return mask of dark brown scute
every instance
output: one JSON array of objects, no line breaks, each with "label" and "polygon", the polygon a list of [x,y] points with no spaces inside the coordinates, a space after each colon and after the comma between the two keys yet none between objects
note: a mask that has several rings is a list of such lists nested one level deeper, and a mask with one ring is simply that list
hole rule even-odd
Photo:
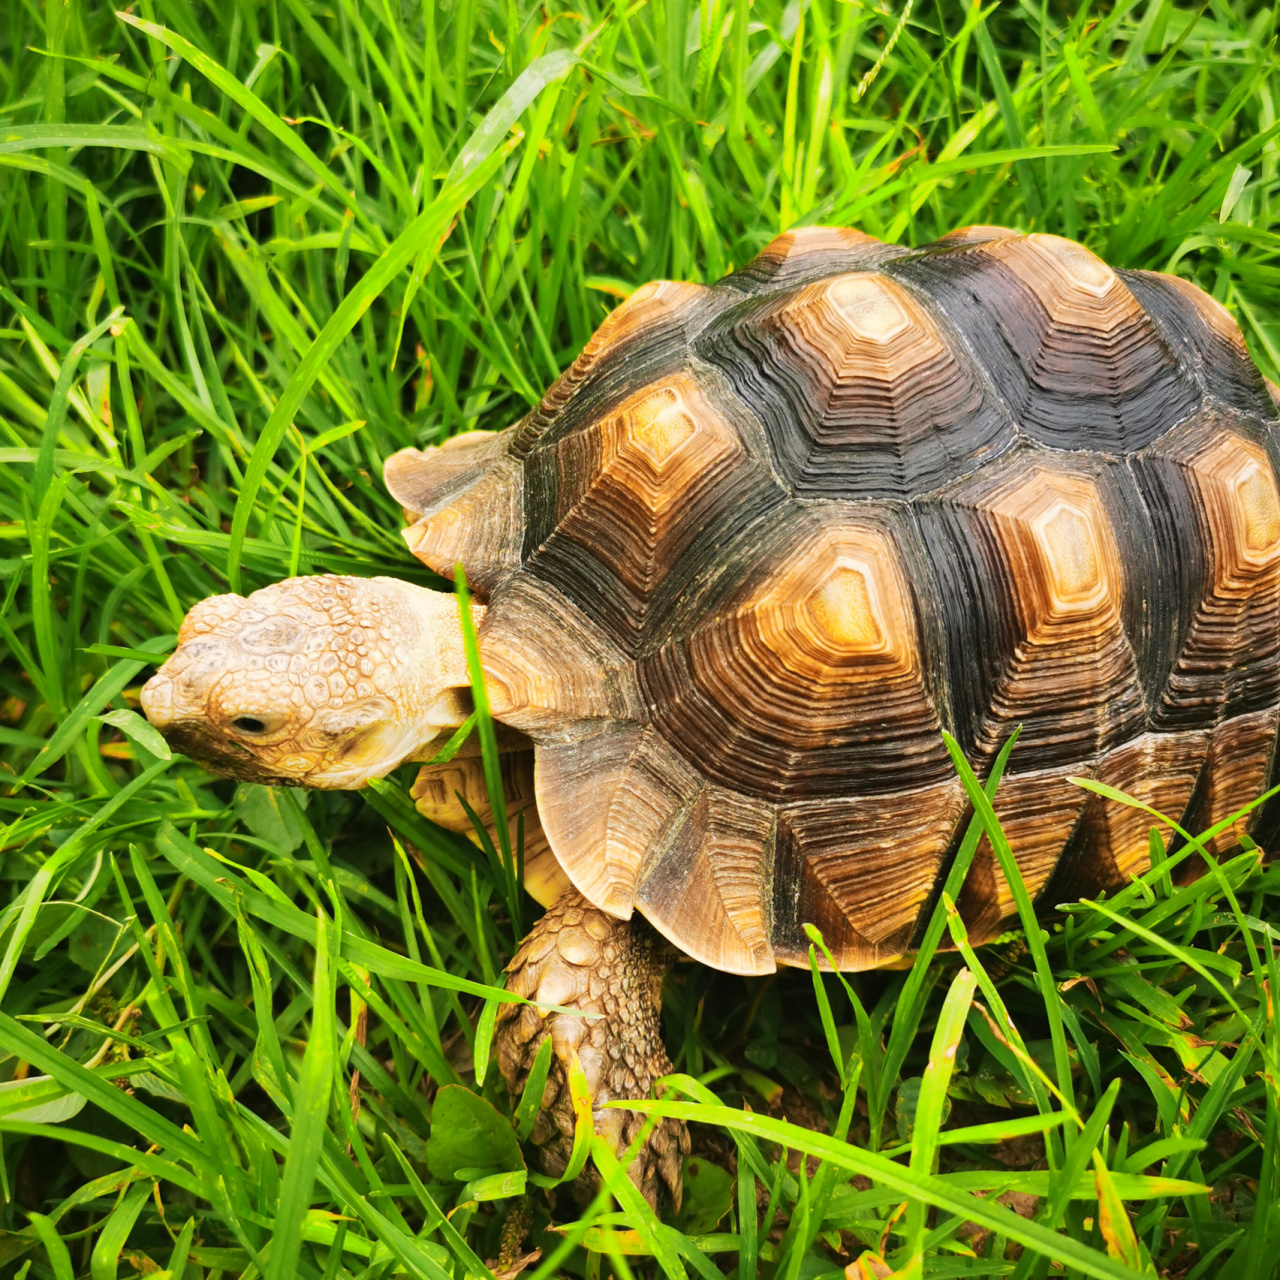
[{"label": "dark brown scute", "polygon": [[1280,699],[1280,491],[1264,445],[1240,433],[1215,415],[1207,414],[1173,432],[1133,461],[1134,471],[1157,526],[1156,552],[1166,564],[1165,576],[1178,584],[1171,601],[1181,606],[1174,615],[1178,642],[1153,709],[1154,727],[1198,729],[1218,718],[1271,707]]},{"label": "dark brown scute", "polygon": [[[1146,588],[1142,557],[1121,552],[1122,540],[1141,544],[1143,527],[1116,522],[1108,508],[1126,477],[1106,475],[1115,469],[1069,455],[1034,452],[1009,457],[919,506],[925,541],[938,581],[937,597],[943,610],[949,680],[957,737],[974,763],[991,760],[1017,725],[1024,728],[1013,767],[1020,771],[1077,765],[1142,731],[1146,710],[1133,634]],[[1136,596],[1139,608],[1125,607]]]},{"label": "dark brown scute", "polygon": [[[1155,826],[1166,848],[1174,834],[1170,828],[1143,810],[1111,801],[1095,794],[1088,797],[1083,815],[1044,892],[1050,903],[1068,902],[1095,893],[1101,887],[1121,886],[1149,867],[1150,831]],[[1205,760],[1208,737],[1206,732],[1148,733],[1107,753],[1094,772],[1095,779],[1125,792],[1141,803],[1176,822],[1186,813]]]},{"label": "dark brown scute", "polygon": [[1224,406],[1264,417],[1276,417],[1276,407],[1270,400],[1263,377],[1253,363],[1238,325],[1227,310],[1207,293],[1179,277],[1154,272],[1124,271],[1116,272],[1196,378],[1203,396]]},{"label": "dark brown scute", "polygon": [[805,802],[785,806],[780,810],[771,897],[774,920],[774,952],[781,963],[807,965],[810,942],[802,926],[815,923],[839,968],[866,969],[892,961],[909,949],[918,913],[931,892],[965,807],[963,789],[953,778],[930,787],[892,795]]},{"label": "dark brown scute", "polygon": [[905,289],[881,274],[846,274],[774,298],[742,304],[716,317],[696,342],[696,351],[723,371],[737,395],[762,419],[778,470],[797,497],[850,497],[850,476],[857,476],[857,494],[908,498],[973,469],[1014,442],[1013,425],[991,397],[983,377],[951,335]]},{"label": "dark brown scute", "polygon": [[527,534],[530,571],[578,599],[592,601],[596,620],[630,653],[635,651],[645,618],[666,577],[707,524],[721,512],[760,509],[759,493],[774,487],[766,471],[752,459],[737,427],[717,409],[688,370],[642,388],[593,424],[538,451],[528,462],[529,483],[541,500],[540,520],[531,521]]},{"label": "dark brown scute", "polygon": [[[1183,824],[1192,834],[1200,834],[1230,817],[1262,793],[1272,770],[1276,739],[1278,711],[1273,708],[1238,716],[1220,724],[1211,732],[1207,755]],[[1208,851],[1217,858],[1229,853],[1237,846],[1240,836],[1254,830],[1257,813],[1251,813],[1205,842]],[[1192,867],[1197,873],[1203,869],[1203,862],[1194,854]]]},{"label": "dark brown scute", "polygon": [[513,431],[512,454],[523,459],[545,438],[561,436],[590,420],[633,392],[638,382],[673,372],[683,361],[685,342],[708,309],[717,305],[716,293],[702,285],[658,280],[641,286],[608,315],[576,359]]},{"label": "dark brown scute", "polygon": [[967,342],[1026,435],[1049,446],[1127,452],[1145,446],[1196,408],[1200,398],[1196,386],[1181,374],[1173,351],[1117,275],[1084,248],[1056,237],[1039,235],[990,241],[948,252],[915,256],[888,263],[886,271],[931,297]]}]

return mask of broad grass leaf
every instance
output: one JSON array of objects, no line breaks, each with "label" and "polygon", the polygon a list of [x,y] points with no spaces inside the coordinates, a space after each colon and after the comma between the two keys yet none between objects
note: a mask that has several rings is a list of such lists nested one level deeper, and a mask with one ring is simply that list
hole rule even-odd
[{"label": "broad grass leaf", "polygon": [[136,712],[128,709],[116,709],[96,717],[103,722],[120,730],[126,737],[135,742],[154,757],[167,761],[172,759],[172,753],[164,737],[146,720]]},{"label": "broad grass leaf", "polygon": [[[88,1100],[81,1094],[68,1091],[50,1076],[42,1075],[0,1083],[0,1113],[6,1120],[36,1123],[59,1124],[73,1118],[83,1110]],[[39,1100],[41,1095],[50,1095],[47,1101]],[[29,1105],[21,1105],[20,1100],[28,1101]]]},{"label": "broad grass leaf", "polygon": [[459,152],[445,179],[446,186],[466,178],[491,154],[523,113],[546,87],[566,77],[580,59],[571,50],[558,50],[537,58],[522,71],[511,86],[488,112],[485,118]]}]

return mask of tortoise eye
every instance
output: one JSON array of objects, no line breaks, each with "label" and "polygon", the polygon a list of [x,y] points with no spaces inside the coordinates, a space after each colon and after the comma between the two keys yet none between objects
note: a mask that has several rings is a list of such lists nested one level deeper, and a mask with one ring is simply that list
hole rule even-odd
[{"label": "tortoise eye", "polygon": [[262,719],[251,716],[238,716],[232,722],[232,727],[245,734],[256,735],[266,732],[268,726]]}]

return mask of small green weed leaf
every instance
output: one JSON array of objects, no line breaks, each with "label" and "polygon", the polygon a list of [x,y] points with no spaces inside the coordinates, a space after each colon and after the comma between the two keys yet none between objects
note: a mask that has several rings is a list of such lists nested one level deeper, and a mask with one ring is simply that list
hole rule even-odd
[{"label": "small green weed leaf", "polygon": [[446,1085],[439,1090],[432,1106],[431,1132],[426,1144],[427,1161],[433,1177],[440,1181],[453,1181],[461,1170],[524,1171],[525,1165],[517,1138],[508,1121],[487,1101],[461,1085]]},{"label": "small green weed leaf", "polygon": [[704,1235],[714,1231],[729,1211],[734,1196],[735,1178],[718,1165],[701,1157],[693,1156],[685,1159],[683,1167],[683,1199],[675,1225],[687,1235]]},{"label": "small green weed leaf", "polygon": [[527,1171],[522,1169],[487,1175],[466,1183],[459,1196],[459,1202],[475,1201],[482,1202],[502,1199],[523,1195],[526,1190],[528,1182]]},{"label": "small green weed leaf", "polygon": [[498,1007],[497,1002],[491,1000],[484,1003],[478,1021],[473,1051],[474,1069],[477,1087],[482,1087],[487,1075]]},{"label": "small green weed leaf", "polygon": [[[253,833],[265,841],[280,855],[290,854],[304,842],[304,830],[284,798],[280,789],[252,783],[244,783],[237,787],[232,802],[237,815]],[[294,792],[299,807],[305,809],[310,799],[309,793],[299,789]]]}]

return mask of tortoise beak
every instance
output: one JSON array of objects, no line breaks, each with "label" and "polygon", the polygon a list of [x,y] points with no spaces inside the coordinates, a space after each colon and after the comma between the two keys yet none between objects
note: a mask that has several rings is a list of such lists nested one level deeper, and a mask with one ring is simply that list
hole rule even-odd
[{"label": "tortoise beak", "polygon": [[172,725],[176,719],[175,712],[174,682],[164,671],[159,671],[145,684],[141,692],[141,703],[143,711],[150,723],[162,732]]}]

